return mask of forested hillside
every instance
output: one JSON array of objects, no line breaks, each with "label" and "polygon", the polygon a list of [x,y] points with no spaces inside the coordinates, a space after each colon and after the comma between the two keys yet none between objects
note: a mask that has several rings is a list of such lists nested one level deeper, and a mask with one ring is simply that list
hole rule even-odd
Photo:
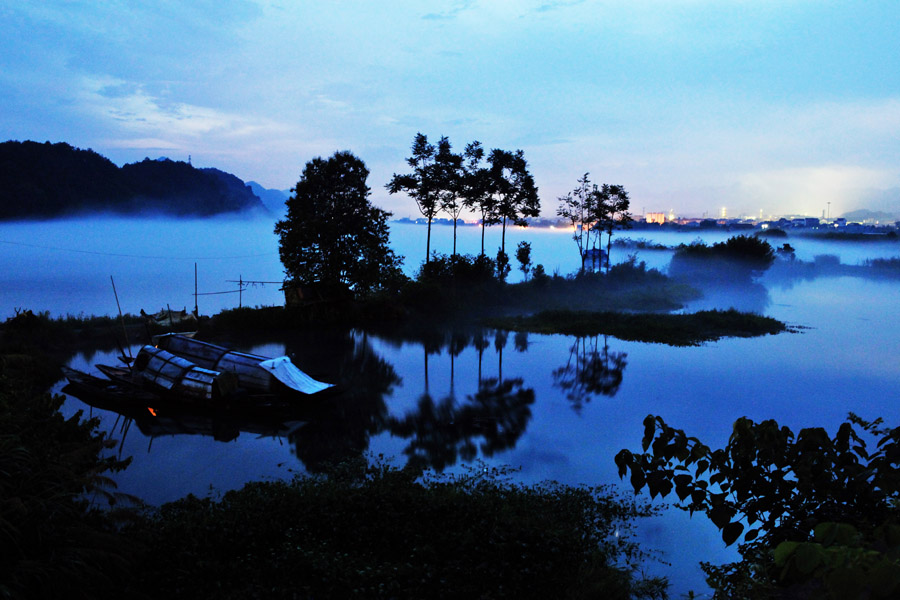
[{"label": "forested hillside", "polygon": [[187,163],[165,159],[153,160],[148,159],[119,167],[93,150],[77,149],[65,143],[9,142],[0,143],[0,219],[50,218],[97,211],[128,214],[153,213],[177,216],[204,216],[249,210],[266,211],[259,198],[238,177],[215,169],[197,169]]}]

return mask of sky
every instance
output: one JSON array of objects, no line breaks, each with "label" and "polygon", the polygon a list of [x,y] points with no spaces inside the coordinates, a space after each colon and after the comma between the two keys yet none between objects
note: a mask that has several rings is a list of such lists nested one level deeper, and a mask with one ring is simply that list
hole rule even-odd
[{"label": "sky", "polygon": [[821,0],[534,0],[392,1],[108,0],[104,1],[0,0],[0,139],[61,142],[92,149],[119,164],[164,156],[226,171],[269,188],[291,189],[309,159],[348,149],[367,162],[373,202],[400,217],[419,216],[414,203],[403,195],[389,195],[384,187],[394,173],[408,172],[405,160],[418,131],[433,141],[447,135],[456,150],[477,139],[487,148],[522,149],[537,183],[545,216],[554,216],[560,200],[586,171],[593,182],[625,185],[635,213],[671,211],[686,216],[797,214],[818,217],[863,208],[900,212],[900,43],[896,35],[900,6],[897,0],[856,2]]}]

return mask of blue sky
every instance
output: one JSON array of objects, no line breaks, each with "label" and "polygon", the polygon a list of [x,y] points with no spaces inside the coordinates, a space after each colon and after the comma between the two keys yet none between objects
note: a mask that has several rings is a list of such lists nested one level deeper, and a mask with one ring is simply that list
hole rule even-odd
[{"label": "blue sky", "polygon": [[457,149],[477,138],[488,148],[523,149],[539,188],[545,214],[552,215],[561,196],[587,171],[595,182],[623,184],[631,194],[633,212],[664,211],[693,215],[794,213],[820,217],[830,201],[831,216],[862,207],[900,212],[900,43],[895,39],[900,7],[896,0],[857,2],[769,0],[493,1],[376,2],[372,1],[256,2],[243,0],[65,1],[0,0],[0,139],[63,141],[99,152],[119,164],[164,156],[222,169],[274,189],[294,186],[306,160],[348,148],[368,163],[374,202],[401,216],[416,216],[413,203],[383,190],[392,173],[405,171],[410,144],[419,130],[434,139],[446,134]]}]

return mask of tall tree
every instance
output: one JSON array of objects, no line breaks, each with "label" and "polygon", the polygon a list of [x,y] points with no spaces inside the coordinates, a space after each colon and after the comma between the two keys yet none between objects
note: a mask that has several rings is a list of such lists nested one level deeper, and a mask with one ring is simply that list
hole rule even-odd
[{"label": "tall tree", "polygon": [[577,246],[580,258],[580,272],[583,273],[592,235],[596,233],[599,238],[599,231],[595,226],[600,216],[600,192],[597,185],[590,182],[589,173],[585,173],[582,178],[577,180],[578,184],[574,190],[559,198],[559,205],[557,211],[557,215],[568,220],[573,228],[573,239]]},{"label": "tall tree", "polygon": [[508,221],[520,226],[527,226],[526,218],[540,216],[540,202],[533,177],[530,173],[522,149],[512,152],[494,148],[489,157],[491,190],[495,200],[495,215],[502,225],[501,252],[505,254],[505,234]]},{"label": "tall tree", "polygon": [[453,256],[457,255],[457,222],[465,205],[465,200],[463,194],[463,156],[453,153],[451,145],[448,138],[445,136],[440,139],[436,149],[434,163],[434,178],[437,191],[439,208],[450,216],[453,222]]},{"label": "tall tree", "polygon": [[466,146],[463,155],[464,161],[462,167],[462,187],[463,201],[466,208],[477,211],[481,217],[481,256],[484,256],[485,227],[489,225],[499,223],[496,213],[494,199],[491,189],[490,169],[484,163],[485,153],[480,141],[473,141]]},{"label": "tall tree", "polygon": [[437,148],[428,142],[427,137],[421,133],[417,133],[411,148],[411,156],[406,159],[408,165],[413,169],[412,173],[399,175],[395,173],[386,187],[391,194],[405,192],[415,201],[422,215],[427,219],[426,264],[430,261],[430,242],[432,221],[440,209],[439,196],[440,187],[436,174],[435,163]]},{"label": "tall tree", "polygon": [[306,285],[315,283],[342,284],[359,293],[364,293],[381,287],[398,276],[401,259],[390,248],[387,220],[392,214],[372,205],[369,200],[370,190],[366,183],[369,172],[363,161],[348,151],[341,151],[326,160],[319,156],[307,163],[291,197],[287,201],[287,217],[275,225],[275,233],[280,236],[279,251],[287,276],[295,282]]},{"label": "tall tree", "polygon": [[611,239],[614,231],[618,229],[629,229],[634,219],[629,211],[630,203],[629,196],[623,186],[603,184],[600,193],[600,202],[598,224],[600,228],[607,233],[607,247],[606,268],[608,274],[610,267]]}]

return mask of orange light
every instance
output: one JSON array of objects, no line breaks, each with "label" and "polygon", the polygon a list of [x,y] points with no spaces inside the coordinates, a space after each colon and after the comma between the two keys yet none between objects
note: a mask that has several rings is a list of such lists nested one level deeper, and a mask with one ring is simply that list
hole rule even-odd
[{"label": "orange light", "polygon": [[157,414],[155,410],[153,408],[149,407],[148,406],[148,411],[150,412],[153,417],[157,416]]}]

